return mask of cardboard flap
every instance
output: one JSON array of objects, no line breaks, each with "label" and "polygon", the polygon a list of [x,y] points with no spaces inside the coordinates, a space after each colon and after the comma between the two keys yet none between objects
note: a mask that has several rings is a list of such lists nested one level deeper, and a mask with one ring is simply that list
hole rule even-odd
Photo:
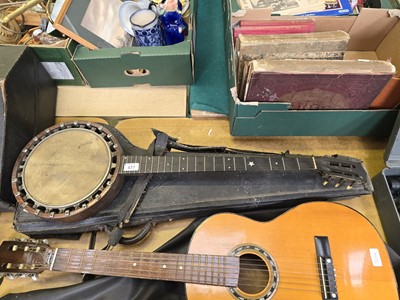
[{"label": "cardboard flap", "polygon": [[243,9],[240,9],[234,12],[232,12],[231,19],[231,24],[235,24],[241,20],[262,20],[269,19],[271,18],[272,8],[264,8],[262,9],[251,9],[247,10]]},{"label": "cardboard flap", "polygon": [[0,82],[2,79],[0,98],[1,103],[0,108],[0,200],[13,205],[16,201],[10,186],[12,170],[17,157],[20,152],[30,139],[38,133],[54,123],[56,97],[57,93],[56,85],[39,61],[31,49],[24,46],[0,46],[0,55],[3,66],[0,67]]},{"label": "cardboard flap", "polygon": [[[390,32],[385,38],[376,51],[379,59],[383,60],[387,60],[391,61],[391,63],[395,65],[397,69],[396,77],[400,77],[400,53],[398,50],[398,45],[399,41],[398,38],[400,35],[400,22],[399,20]],[[400,20],[397,17],[393,19]]]},{"label": "cardboard flap", "polygon": [[347,32],[349,32],[355,21],[357,17],[353,16],[331,16],[333,17],[325,16],[316,16],[312,18],[315,20],[315,28],[317,32],[325,32],[335,30],[341,30]]},{"label": "cardboard flap", "polygon": [[348,45],[348,50],[369,51],[375,51],[389,32],[398,21],[398,17],[390,17],[387,9],[381,9],[363,8],[360,13],[349,32],[351,38]]}]

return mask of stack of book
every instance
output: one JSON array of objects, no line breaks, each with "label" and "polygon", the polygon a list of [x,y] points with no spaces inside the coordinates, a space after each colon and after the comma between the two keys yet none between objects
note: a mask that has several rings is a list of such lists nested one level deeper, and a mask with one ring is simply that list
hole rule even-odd
[{"label": "stack of book", "polygon": [[394,66],[389,62],[368,60],[343,60],[350,37],[348,33],[341,31],[314,32],[315,26],[312,19],[301,19],[277,23],[273,20],[263,21],[242,21],[233,29],[236,52],[236,77],[237,95],[241,101],[261,101],[290,103],[291,109],[364,109],[369,107],[372,102],[396,71]]}]

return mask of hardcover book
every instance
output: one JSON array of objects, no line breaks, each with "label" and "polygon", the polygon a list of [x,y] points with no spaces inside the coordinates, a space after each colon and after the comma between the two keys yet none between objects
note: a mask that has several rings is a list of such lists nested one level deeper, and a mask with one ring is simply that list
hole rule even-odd
[{"label": "hardcover book", "polygon": [[247,76],[248,63],[252,60],[268,58],[269,59],[331,59],[342,60],[350,37],[348,33],[338,30],[339,31],[318,32],[298,34],[256,35],[239,35],[237,42],[238,63],[237,64],[237,78],[238,94],[241,100],[244,95],[243,90],[245,82],[244,80]]},{"label": "hardcover book", "polygon": [[302,18],[290,19],[290,17],[286,18],[288,19],[277,19],[255,20],[241,20],[240,22],[240,26],[242,27],[255,26],[283,26],[306,25],[310,27],[314,30],[315,26],[315,20],[312,18]]},{"label": "hardcover book", "polygon": [[350,60],[343,60],[339,61],[327,60],[255,60],[250,63],[244,101],[253,101],[287,102],[291,104],[291,109],[366,109],[390,79],[396,71],[394,65],[386,61]]},{"label": "hardcover book", "polygon": [[244,20],[240,21],[239,26],[233,27],[234,36],[235,40],[239,34],[255,35],[270,34],[278,34],[309,33],[315,31],[315,20],[310,18],[303,18],[305,19],[293,20],[281,20],[277,19],[261,20]]}]

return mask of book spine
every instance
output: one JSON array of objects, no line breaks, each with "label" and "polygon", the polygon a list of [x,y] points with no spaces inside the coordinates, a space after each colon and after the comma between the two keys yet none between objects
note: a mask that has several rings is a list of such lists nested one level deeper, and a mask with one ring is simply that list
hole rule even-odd
[{"label": "book spine", "polygon": [[257,26],[291,26],[306,25],[311,27],[315,29],[315,21],[312,19],[305,19],[301,20],[241,20],[240,23],[241,28],[242,27]]},{"label": "book spine", "polygon": [[297,25],[293,26],[255,26],[239,27],[235,27],[233,31],[234,31],[234,38],[238,38],[239,34],[248,35],[252,35],[275,34],[287,34],[304,33],[308,33],[313,32],[315,28],[307,25]]}]

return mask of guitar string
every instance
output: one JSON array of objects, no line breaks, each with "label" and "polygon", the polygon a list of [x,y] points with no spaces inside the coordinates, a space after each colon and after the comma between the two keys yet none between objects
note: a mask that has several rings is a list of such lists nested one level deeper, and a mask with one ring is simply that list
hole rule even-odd
[{"label": "guitar string", "polygon": [[[265,267],[253,267],[249,268],[241,267],[234,265],[226,265],[226,267],[222,267],[229,271],[233,270],[234,271],[238,269],[244,271],[263,272],[267,274],[272,273]],[[305,276],[309,275],[314,276],[312,275],[317,275],[320,273],[317,273],[318,269],[315,269],[316,272],[311,272],[313,271],[307,272],[302,271],[296,272],[292,270],[298,270],[294,268],[290,269],[286,267],[279,266],[278,269],[280,268],[285,270],[285,272],[280,271],[280,274],[295,276],[305,275]],[[148,266],[161,266],[165,265],[165,269],[173,269],[179,265],[175,263],[170,264],[163,262],[158,263],[154,262],[149,262],[141,261],[143,262],[138,262],[138,264],[142,263]],[[222,269],[218,266],[212,266],[205,264],[184,264],[186,268],[194,267],[199,268],[207,268]],[[83,264],[79,263],[75,263],[73,266],[71,262],[69,265],[70,267],[81,268]],[[105,265],[112,267],[114,263],[107,263],[106,261]],[[336,277],[340,278],[342,276],[336,273],[335,273]],[[134,261],[125,261],[125,263],[134,263]],[[82,267],[86,267],[86,265],[90,266],[92,265],[87,263]],[[327,269],[323,267],[323,271],[327,271]],[[124,263],[121,260],[120,263]]]},{"label": "guitar string", "polygon": [[[176,266],[178,260],[174,259],[168,259],[172,256],[178,257],[179,254],[170,253],[172,254],[165,255],[162,261],[154,261],[159,258],[153,258],[152,261],[147,262],[146,259],[150,260],[150,258],[144,258],[144,260],[140,261],[149,265],[158,265],[162,264]],[[69,260],[74,260],[74,257],[80,261],[75,263],[82,265],[82,255],[84,260],[91,259],[91,256],[84,256],[89,252],[84,252],[85,250],[77,249],[82,253],[75,254],[71,257],[70,252],[67,258],[67,264],[70,264]],[[251,270],[257,271],[257,268],[254,268],[254,262],[259,262],[259,260],[253,259],[246,259],[240,259],[241,270],[249,270],[243,266],[251,266]],[[96,252],[90,252],[92,253],[96,253],[97,257],[95,258],[96,262],[102,261],[102,256],[107,264],[110,259],[110,254],[115,254],[115,252]],[[135,258],[140,260],[140,258],[131,256],[128,260],[122,259],[124,260],[119,259],[119,262],[132,263]],[[294,265],[292,262],[290,267],[285,266],[280,263],[279,267],[286,269],[284,270],[293,269],[297,270],[298,268],[294,267]],[[321,268],[321,266],[316,263],[308,263],[316,269],[320,268],[324,271],[328,270],[325,267]],[[313,275],[315,273],[309,273],[302,271],[304,272],[290,272],[293,274]],[[269,272],[265,265],[258,270],[262,271]],[[340,270],[335,268],[336,277],[340,277]],[[121,251],[116,253],[130,254],[130,251]],[[61,255],[60,257],[61,251],[58,256],[58,260],[62,260],[64,259]],[[138,255],[138,252],[132,252],[133,254]],[[204,266],[207,266],[207,263],[199,262],[204,264]],[[242,261],[251,262],[250,264],[246,263]],[[187,262],[183,261],[184,266]],[[208,258],[213,256],[207,255]],[[201,254],[193,254],[196,256]],[[228,258],[233,256],[225,256]],[[194,255],[189,253],[188,258],[190,255]],[[183,257],[187,257],[184,254]],[[165,257],[169,257],[166,260]],[[210,265],[213,265],[212,261]],[[207,256],[202,256],[205,258]],[[112,261],[115,262],[115,260]],[[169,263],[172,262],[172,264]]]},{"label": "guitar string", "polygon": [[[82,273],[90,273],[93,265],[87,265],[83,267],[78,265],[78,266],[69,265],[64,268],[67,270],[72,271],[76,271]],[[142,273],[151,272],[160,272],[164,270],[154,270],[135,268],[136,269],[130,268],[124,268],[118,267],[118,271],[125,271],[144,272]],[[197,270],[193,270],[185,271],[187,275],[189,272],[198,274],[202,272],[203,273],[218,273],[215,269],[211,271],[207,272],[200,269],[198,269],[205,266],[199,265],[194,265],[193,268],[197,268]],[[98,266],[92,269],[96,269],[96,272],[101,272],[109,270],[109,267],[113,267],[113,269],[116,269],[115,266],[108,266],[98,267]],[[315,277],[306,277],[301,279],[310,280],[317,279],[319,275],[317,272],[313,274],[308,274]],[[256,271],[253,269],[247,269],[248,271],[257,272],[263,272],[267,274],[270,273],[264,269]],[[294,277],[286,276],[287,273],[278,272],[281,276],[285,275],[286,278],[300,278],[298,277]],[[47,266],[45,265],[35,265],[36,268]],[[168,271],[175,272],[175,269],[168,269]],[[255,277],[251,275],[245,275],[247,276],[251,276],[251,281]],[[255,275],[261,277],[265,277],[265,275]],[[220,267],[220,273],[223,272]],[[90,268],[90,270],[86,270],[86,268]],[[210,267],[206,267],[210,270]],[[233,274],[232,272],[227,274]],[[301,275],[307,275],[306,273]],[[184,272],[185,268],[184,270],[180,272]],[[241,278],[243,278],[243,274],[242,276]]]},{"label": "guitar string", "polygon": [[[134,276],[134,278],[161,279],[161,278],[156,278],[161,275],[159,270],[140,269],[124,268],[113,266],[112,267],[113,272],[110,272],[110,267],[112,266],[105,266],[101,267],[94,267],[92,273],[88,272],[90,274],[104,275],[104,271],[109,271],[109,272],[105,275],[114,276],[122,276],[127,275]],[[190,270],[182,274],[182,279],[176,277],[175,281],[185,281],[183,282],[191,281],[186,278],[188,277],[193,278],[198,277],[209,278],[213,277],[210,275],[206,275],[202,276],[198,274],[197,270]],[[255,276],[248,275],[245,279],[252,284],[248,284],[242,283],[241,286],[245,286],[254,287],[264,288],[265,285],[254,285]],[[67,271],[79,273],[86,273],[85,270],[77,266],[70,266],[63,269],[59,271]],[[281,279],[279,282],[282,284],[301,284],[302,286],[307,285],[317,287],[317,284],[308,284],[303,282],[295,281],[285,281]],[[227,280],[237,280],[238,276],[230,277],[233,273],[228,273],[227,272],[228,276],[221,276]],[[307,278],[304,280],[318,280],[317,276],[314,278]],[[132,274],[132,270],[141,274]],[[175,274],[176,270],[169,270]],[[197,282],[202,281],[198,279],[193,282]],[[167,278],[162,278],[164,280],[168,280]],[[258,276],[264,278],[266,276]],[[174,278],[169,280],[174,281]],[[87,266],[90,267],[92,270],[92,266]],[[318,286],[322,288],[322,285]],[[205,280],[205,284],[207,284]]]},{"label": "guitar string", "polygon": [[[128,272],[123,274],[119,273],[114,275],[112,274],[106,274],[88,273],[81,272],[81,270],[77,270],[75,273],[91,274],[98,275],[108,276],[125,277],[155,280],[176,281],[180,282],[198,284],[202,284],[212,286],[219,286],[226,287],[230,286],[226,284],[222,285],[214,284],[209,284],[205,281],[200,282],[200,280],[190,282],[190,280],[180,279],[179,278],[175,279],[159,278],[155,275],[151,277],[147,276],[132,276],[132,273]],[[283,287],[279,285],[284,284],[293,285],[297,284],[303,286],[308,285],[300,282],[294,282],[284,281],[280,280],[278,285],[279,289],[288,290],[296,290],[308,292],[321,292],[321,290],[315,289],[310,289],[290,287]],[[242,283],[235,286],[235,288],[248,287],[264,289],[267,285],[254,285],[254,277],[248,279],[253,283],[247,284]],[[149,273],[149,270],[145,270],[141,273]],[[312,287],[318,287],[315,283]],[[236,280],[236,277],[232,279]],[[319,287],[322,288],[321,284]],[[231,279],[233,278],[226,278]],[[159,272],[155,271],[153,272]]]},{"label": "guitar string", "polygon": [[[170,261],[174,267],[178,262],[176,258],[182,258],[183,264],[187,264],[186,258],[191,258],[189,257],[197,258],[197,263],[204,265],[214,265],[215,261],[212,263],[212,259],[216,257],[225,258],[238,258],[235,256],[228,256],[201,254],[187,254],[167,253],[163,254],[159,253],[143,252],[143,254],[147,254],[149,256],[144,258],[144,262],[140,256],[141,261],[148,264],[168,264]],[[131,260],[137,259],[141,252],[122,251],[116,252],[99,251],[94,250],[72,249],[65,248],[57,254],[57,259],[62,261],[65,257],[61,256],[63,253],[67,254],[67,265],[71,259],[78,258],[80,266],[82,263],[82,259],[92,259],[92,256],[85,256],[91,253],[95,254],[94,260],[98,261],[102,259],[102,257],[106,260],[106,264],[110,259],[110,254],[129,254],[130,256],[128,260],[119,258],[118,262],[124,262],[129,263],[134,262]],[[239,258],[241,268],[243,270],[247,269],[241,266],[251,266],[251,270],[258,270],[254,268],[255,262],[260,262],[260,259],[244,258]],[[311,263],[307,262],[308,265],[318,268],[321,268],[324,272],[328,268],[323,268],[316,262]],[[282,259],[279,259],[279,266],[288,269],[288,267],[282,264]],[[261,266],[260,270],[267,270],[265,267],[265,262],[263,262],[263,266]],[[294,264],[290,263],[290,269],[293,269]],[[336,274],[340,272],[336,267],[335,269]],[[299,274],[310,274],[303,272],[301,273],[297,272]],[[201,261],[202,258],[209,261]],[[327,259],[322,258],[324,262]],[[35,251],[31,251],[29,252],[35,253]],[[159,257],[153,257],[157,255]],[[165,255],[162,257],[159,255]],[[244,261],[249,263],[243,263]],[[307,264],[305,262],[301,264]],[[75,254],[71,253],[75,252]]]},{"label": "guitar string", "polygon": [[[70,269],[71,271],[75,271],[79,273],[82,273],[83,270],[80,268],[77,270],[72,270],[77,268],[76,266],[71,266],[67,269]],[[304,283],[296,282],[282,281],[281,279],[281,284],[300,284],[304,285]],[[156,272],[156,274],[157,274],[161,273],[158,271],[150,271],[147,269],[145,270],[136,270],[142,272],[142,274],[148,272],[146,273],[150,274],[150,272]],[[252,277],[250,279],[252,283],[251,285],[245,284],[241,284],[241,286],[250,286],[255,287],[254,282],[254,276],[250,276]],[[97,270],[100,268],[96,268],[97,272],[98,272],[104,273],[103,269]],[[130,273],[120,274],[123,275],[132,275],[131,272]],[[132,271],[131,267],[130,269],[124,269],[127,271]],[[263,286],[259,286],[260,288],[264,288],[265,286],[264,284]],[[109,270],[108,266],[104,267],[108,270]],[[254,269],[249,269],[252,271],[254,271]],[[143,279],[143,277],[146,278],[145,276],[141,276]],[[193,272],[193,269],[189,271]],[[229,277],[226,277],[226,279],[229,279]],[[199,276],[198,274],[194,274],[195,275]],[[319,287],[322,288],[321,284]],[[261,276],[264,278],[265,278],[265,276]],[[236,276],[234,279],[236,280]],[[318,278],[314,278],[314,280],[316,279]],[[318,285],[314,285],[312,286],[316,286]],[[82,258],[81,256],[78,257]],[[192,275],[193,278],[193,274],[190,275]],[[316,275],[318,274],[313,274]]]},{"label": "guitar string", "polygon": [[[79,262],[71,262],[67,262],[67,266],[68,270],[73,270],[82,272],[85,271],[85,268],[91,268],[94,266],[88,263],[84,264],[81,263],[82,259],[85,260],[85,256],[78,255],[80,256],[72,256],[72,261],[76,258],[78,258]],[[189,272],[202,271],[200,270],[195,270],[195,268],[214,268],[209,264],[196,264],[185,265],[186,267],[187,273]],[[253,268],[244,268],[240,267],[241,270],[248,270],[254,272],[263,272],[269,275],[269,270],[264,266],[259,266],[263,268],[255,268],[253,263],[249,265]],[[281,275],[285,274],[310,275],[315,277],[311,279],[315,279],[319,276],[319,273],[291,272],[293,273],[286,272],[284,273],[280,272]],[[111,262],[107,259],[105,262],[103,269],[96,267],[98,272],[108,269],[108,266],[114,266],[115,261]],[[237,265],[231,265],[228,263],[223,269],[227,271],[231,271],[228,269],[238,270]],[[150,265],[155,264],[159,266],[163,263],[159,262],[160,263],[142,261],[143,264]],[[125,263],[127,262],[132,263],[132,260],[120,260],[116,263]],[[119,266],[119,270],[126,271],[132,271],[135,270],[131,268],[125,269],[121,269]],[[150,271],[147,269],[137,269],[137,271],[146,272]],[[60,257],[57,262],[59,264],[65,264]],[[101,262],[101,258],[95,261],[97,263]],[[178,266],[175,264],[171,265],[176,268]],[[39,265],[34,266],[39,268]],[[264,277],[266,275],[259,275]],[[290,278],[296,278],[295,276]],[[154,272],[158,272],[157,270]]]},{"label": "guitar string", "polygon": [[[134,262],[133,260],[136,259],[147,264],[157,264],[155,265],[163,264],[167,265],[169,264],[174,265],[178,263],[176,259],[167,256],[171,256],[172,255],[166,255],[162,260],[156,261],[159,257],[153,258],[148,257],[144,257],[142,261],[140,257],[129,257],[129,259],[119,259],[118,261],[127,263]],[[240,266],[249,266],[253,267],[255,262],[260,262],[256,259],[244,258],[240,258]],[[297,269],[294,265],[298,263],[294,259],[294,263],[290,261],[290,266],[288,267],[281,263],[279,263],[279,267],[283,267],[286,269]],[[300,264],[304,265],[306,264],[309,266],[315,267],[317,270],[320,266],[317,262],[313,263],[305,262]],[[104,253],[98,253],[96,257],[96,261],[102,260],[100,255]],[[194,256],[203,254],[182,254],[183,257],[194,255]],[[104,260],[108,261],[111,258],[107,255],[108,256],[104,256]],[[79,253],[76,257],[80,260],[81,256]],[[309,274],[311,273],[302,272],[298,274]],[[335,271],[340,272],[340,269],[335,268]],[[170,253],[175,256],[180,254]],[[60,255],[57,259],[63,259]],[[234,256],[226,256],[227,258],[232,257],[236,257]],[[327,268],[323,267],[322,270],[327,270]],[[91,259],[91,256],[88,257],[86,256],[87,259]],[[206,262],[199,262],[205,264],[206,266]],[[324,262],[327,260],[323,257]],[[125,254],[129,254],[128,250]],[[151,253],[146,252],[147,255]],[[247,268],[240,268],[245,270]],[[224,255],[219,257],[225,257]],[[283,261],[279,259],[279,262]],[[244,260],[247,263],[243,263]],[[123,250],[119,252],[124,252]],[[137,252],[134,254],[137,255]],[[145,261],[150,260],[152,261]]]},{"label": "guitar string", "polygon": [[[150,274],[150,273],[154,273],[158,274],[163,270],[159,270],[139,269],[125,268],[118,267],[118,271],[126,271],[130,272],[126,274],[131,274],[131,272],[132,271]],[[96,267],[96,271],[98,272],[102,272],[105,270],[109,270],[109,267],[114,267],[114,269],[116,269],[114,265],[107,266],[110,264],[106,265],[102,268]],[[72,271],[73,270],[81,272],[84,271],[80,265],[76,266],[69,266],[68,269]],[[186,274],[191,276],[195,275],[195,276],[199,277],[198,272],[201,270],[190,270],[186,272]],[[199,268],[204,266],[200,264],[195,264],[193,265],[189,265],[188,268]],[[318,280],[318,278],[319,274],[315,273],[313,273],[314,278],[306,278],[306,280],[315,279],[313,280]],[[247,276],[250,276],[249,279],[252,283],[254,280],[254,276],[250,275]],[[287,283],[292,284],[297,284],[300,282],[293,282],[287,281]],[[268,272],[264,267],[261,271],[269,273]],[[246,269],[254,272],[254,268],[250,268],[252,269]],[[258,276],[263,278],[266,276],[260,275]],[[308,284],[314,286],[318,286],[315,284]],[[117,274],[117,270],[113,272]],[[170,271],[175,272],[175,269]],[[91,268],[93,266],[86,266]],[[153,264],[151,263],[146,263],[149,264]],[[229,276],[226,278],[229,279]],[[118,262],[122,262],[124,261],[120,261]],[[283,273],[279,274],[283,275]],[[302,283],[303,285],[306,283]],[[176,267],[175,264],[174,267]],[[233,278],[236,279],[236,277]],[[236,267],[235,270],[237,269]]]},{"label": "guitar string", "polygon": [[[122,259],[122,261],[129,261],[136,258],[141,258],[142,253],[147,256],[142,259],[154,260],[161,259],[161,255],[165,255],[162,257],[163,261],[176,261],[176,257],[180,258],[185,257],[191,257],[189,256],[204,258],[213,258],[217,257],[224,258],[240,258],[240,261],[252,262],[261,260],[254,258],[245,258],[238,256],[222,255],[193,253],[183,254],[177,253],[145,252],[123,251],[116,251],[116,252],[101,250],[90,250],[67,248],[60,248],[57,257],[62,259],[61,254],[72,251],[77,258],[81,258],[82,254],[89,259],[93,256],[86,256],[86,254],[90,254],[92,253],[96,255],[96,259],[98,259],[103,255],[104,258],[108,260],[110,259],[110,255],[129,254],[129,259]],[[308,261],[299,261],[305,257],[299,258],[292,258],[290,260],[279,258],[279,262],[286,262],[292,264],[294,262],[297,264],[309,265],[314,266],[318,266],[317,260],[311,263]],[[243,254],[252,254],[258,257],[258,254],[248,253]],[[328,258],[320,257],[324,260]]]}]

